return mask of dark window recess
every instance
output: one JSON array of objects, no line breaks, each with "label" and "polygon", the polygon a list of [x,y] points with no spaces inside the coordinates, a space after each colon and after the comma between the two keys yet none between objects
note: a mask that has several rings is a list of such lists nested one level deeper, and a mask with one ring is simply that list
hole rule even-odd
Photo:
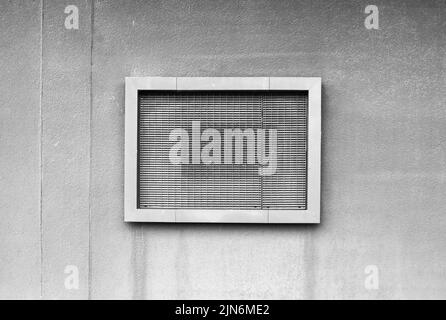
[{"label": "dark window recess", "polygon": [[[138,207],[167,209],[184,208],[249,209],[306,209],[307,203],[308,91],[140,91],[138,95]],[[222,163],[224,154],[223,147],[224,143],[223,130],[239,128],[243,130],[248,128],[257,129],[277,129],[277,169],[274,175],[262,176],[258,174],[259,163],[246,164],[246,141],[244,141],[244,164],[223,164],[218,165],[192,164],[172,165],[169,160],[169,151],[174,143],[169,141],[169,133],[176,128],[182,128],[188,131],[191,140],[191,121],[201,121],[201,132],[208,128],[213,128],[221,131]],[[201,142],[202,148],[208,142]],[[268,151],[268,139],[266,145]]]}]

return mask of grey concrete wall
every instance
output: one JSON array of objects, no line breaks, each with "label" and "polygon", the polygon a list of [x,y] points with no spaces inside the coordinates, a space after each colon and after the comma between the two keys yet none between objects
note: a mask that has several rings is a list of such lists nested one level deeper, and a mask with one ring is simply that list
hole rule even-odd
[{"label": "grey concrete wall", "polygon": [[41,137],[40,126],[40,107],[41,88],[40,81],[41,59],[41,11],[39,2],[23,1],[19,2],[4,1],[0,3],[0,50],[1,54],[0,67],[0,204],[0,298],[32,298],[40,296],[41,266],[40,186],[40,141]]},{"label": "grey concrete wall", "polygon": [[[248,1],[108,1],[56,0],[32,1],[1,1],[0,121],[0,298],[125,298],[368,298],[446,298],[446,125],[446,5],[443,0],[335,1],[312,0]],[[123,222],[124,76],[321,76],[323,82],[322,223],[316,226],[196,225],[127,224]],[[380,7],[380,30],[366,30],[364,9],[370,3]],[[78,5],[80,16],[80,30],[64,29],[65,6]],[[76,291],[64,287],[66,265],[78,266],[80,283]],[[379,290],[367,290],[365,268],[371,264],[379,269]]]}]

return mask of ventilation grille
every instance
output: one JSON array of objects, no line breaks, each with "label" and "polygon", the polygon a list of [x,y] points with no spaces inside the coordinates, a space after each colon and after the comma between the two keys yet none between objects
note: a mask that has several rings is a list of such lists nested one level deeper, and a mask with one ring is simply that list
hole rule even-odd
[{"label": "ventilation grille", "polygon": [[[249,91],[140,91],[138,97],[138,207],[170,209],[181,208],[250,209],[306,209],[307,203],[307,126],[308,92]],[[273,175],[259,175],[259,164],[246,164],[247,148],[245,139],[243,151],[245,161],[241,164],[224,164],[224,129],[250,129],[267,129],[266,151],[269,145],[268,129],[277,129],[277,169]],[[172,164],[169,159],[169,151],[175,143],[168,140],[171,130],[181,128],[187,131],[192,140],[192,121],[200,121],[201,132],[210,127],[221,132],[221,146],[222,164],[192,164],[192,152],[189,152],[189,164]],[[201,147],[205,146],[208,142],[201,142]]]}]

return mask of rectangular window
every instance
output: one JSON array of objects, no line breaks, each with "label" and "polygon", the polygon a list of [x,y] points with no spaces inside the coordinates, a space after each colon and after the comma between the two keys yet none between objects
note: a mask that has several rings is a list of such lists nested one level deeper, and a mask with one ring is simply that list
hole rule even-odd
[{"label": "rectangular window", "polygon": [[126,120],[125,215],[126,221],[171,222],[295,223],[318,223],[320,215],[320,78],[150,78],[126,78]]}]

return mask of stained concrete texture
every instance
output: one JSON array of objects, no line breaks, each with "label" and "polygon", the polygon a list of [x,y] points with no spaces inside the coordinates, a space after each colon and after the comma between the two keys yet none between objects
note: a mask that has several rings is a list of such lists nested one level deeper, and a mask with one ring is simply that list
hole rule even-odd
[{"label": "stained concrete texture", "polygon": [[[277,1],[52,1],[11,1],[1,4],[1,38],[3,58],[0,69],[7,81],[1,81],[1,196],[0,297],[69,298],[328,298],[446,298],[446,215],[445,114],[446,94],[446,5],[444,1],[395,0],[378,3],[380,30],[367,30],[364,25],[366,1],[281,0]],[[321,76],[323,84],[322,189],[322,223],[316,226],[200,225],[127,224],[123,222],[124,76]],[[77,4],[80,16],[79,30],[64,29],[65,5]],[[69,274],[63,273],[66,265],[78,266],[80,289],[68,290],[64,285]],[[378,270],[379,287],[370,288],[368,270]]]},{"label": "stained concrete texture", "polygon": [[[43,1],[43,28],[42,77],[43,91],[41,108],[42,118],[42,256],[42,287],[44,297],[74,299],[88,296],[89,252],[89,177],[90,155],[90,116],[91,42],[91,28],[90,23],[91,5],[81,0],[68,2],[79,7],[81,29],[68,31],[65,27],[65,19],[68,14],[64,14],[66,4],[57,0]],[[75,290],[66,290],[65,279],[70,276],[72,267],[66,266],[75,266],[74,272],[79,272],[79,288]]]},{"label": "stained concrete texture", "polygon": [[40,296],[40,205],[40,126],[39,104],[40,98],[40,71],[41,61],[40,54],[41,16],[38,2],[21,2],[1,1],[0,6],[0,48],[1,52],[0,67],[1,80],[0,85],[0,251],[0,297],[4,299],[26,299]]}]

